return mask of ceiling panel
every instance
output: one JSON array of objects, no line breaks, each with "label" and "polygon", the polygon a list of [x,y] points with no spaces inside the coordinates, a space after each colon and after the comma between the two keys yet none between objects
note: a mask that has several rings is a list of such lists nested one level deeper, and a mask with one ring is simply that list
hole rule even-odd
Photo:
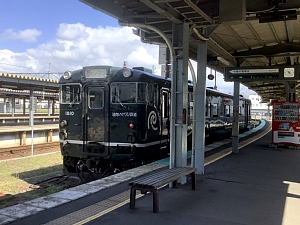
[{"label": "ceiling panel", "polygon": [[[238,59],[241,63],[241,67],[246,66],[257,66],[282,65],[291,66],[299,63],[300,45],[298,45],[300,38],[300,23],[299,19],[300,11],[300,0],[242,0],[240,1],[232,0],[136,0],[79,0],[82,2],[119,20],[120,22],[150,24],[165,32],[172,39],[172,23],[188,23],[190,27],[191,38],[190,45],[190,57],[195,60],[196,58],[196,44],[195,40],[200,40],[198,35],[196,35],[193,29],[196,29],[203,37],[208,39],[208,56],[225,59],[228,61],[219,61],[217,69],[222,73],[224,68],[229,65],[236,66]],[[263,13],[281,13],[284,10],[296,10],[297,16],[297,20],[291,20],[260,23],[256,15]],[[270,87],[272,83],[259,83],[259,85],[266,85],[266,89],[262,87],[258,88],[253,84],[245,84],[250,88],[254,88],[265,100],[272,97],[272,91],[276,92],[275,98],[280,93],[286,91],[282,86],[275,82],[273,84],[274,88]],[[140,35],[144,42],[164,44],[164,40],[156,34],[146,29],[141,29]]]}]

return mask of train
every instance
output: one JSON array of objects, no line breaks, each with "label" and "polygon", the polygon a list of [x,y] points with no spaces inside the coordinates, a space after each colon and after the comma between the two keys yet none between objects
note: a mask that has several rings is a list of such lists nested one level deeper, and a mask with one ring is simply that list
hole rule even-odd
[{"label": "train", "polygon": [[[60,118],[59,129],[60,147],[63,160],[63,174],[79,176],[83,181],[87,178],[96,179],[157,160],[169,155],[171,79],[152,74],[148,68],[139,67],[87,66],[78,70],[65,72],[59,81],[60,91]],[[207,87],[206,92],[206,104],[204,108],[206,117],[205,145],[221,137],[230,136],[233,111],[233,96]],[[240,131],[247,129],[251,113],[251,101],[240,95],[239,112]],[[191,149],[193,116],[193,85],[189,81],[188,90],[189,107],[187,111],[187,123],[188,149]]]}]

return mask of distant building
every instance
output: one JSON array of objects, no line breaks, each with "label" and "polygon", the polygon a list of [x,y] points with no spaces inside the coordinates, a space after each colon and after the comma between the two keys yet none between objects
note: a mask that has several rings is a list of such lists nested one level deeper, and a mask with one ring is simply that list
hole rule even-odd
[{"label": "distant building", "polygon": [[250,93],[249,98],[251,101],[252,108],[251,109],[251,113],[252,115],[267,116],[271,116],[272,112],[272,106],[269,106],[269,108],[267,103],[261,103],[261,98],[260,96],[256,94],[257,95],[251,95]]}]

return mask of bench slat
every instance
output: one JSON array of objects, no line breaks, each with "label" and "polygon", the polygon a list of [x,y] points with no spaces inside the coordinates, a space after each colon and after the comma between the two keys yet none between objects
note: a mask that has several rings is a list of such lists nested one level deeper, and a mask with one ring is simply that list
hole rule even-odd
[{"label": "bench slat", "polygon": [[156,180],[165,175],[171,174],[172,173],[176,173],[180,172],[179,170],[183,168],[171,168],[173,169],[168,169],[161,171],[160,172],[148,175],[142,177],[134,180],[130,182],[129,181],[129,185],[133,185],[137,183],[142,183],[140,184],[146,183],[152,180]]},{"label": "bench slat", "polygon": [[187,171],[184,173],[178,174],[171,177],[169,177],[165,179],[160,181],[161,182],[156,182],[152,184],[151,183],[151,187],[156,188],[160,187],[166,184],[174,181],[184,176],[191,174],[193,172]]},{"label": "bench slat", "polygon": [[[159,182],[162,182],[167,179],[170,180],[170,179],[174,181],[181,177],[186,175],[182,175],[184,174],[187,172],[187,174],[192,173],[193,170],[191,170],[187,168],[189,170],[187,170],[183,168],[178,168],[175,170],[171,170],[166,173],[160,174],[156,174],[157,176],[149,180],[143,181],[138,183],[142,185],[143,186],[152,186]],[[178,175],[179,177],[176,179],[176,178]]]},{"label": "bench slat", "polygon": [[196,169],[194,168],[173,168],[165,171],[157,172],[159,173],[155,174],[141,178],[135,180],[130,182],[129,185],[134,186],[147,187],[152,188],[156,188],[168,183],[176,180],[182,177],[192,173],[196,171]]},{"label": "bench slat", "polygon": [[153,212],[158,213],[159,209],[158,188],[163,186],[169,183],[176,181],[180,178],[187,175],[191,174],[192,176],[192,189],[195,190],[196,178],[195,174],[196,170],[196,168],[186,167],[176,167],[178,168],[166,169],[157,173],[150,174],[129,182],[130,187],[131,185],[130,200],[130,208],[133,209],[135,208],[135,202],[136,190],[140,190],[142,194],[146,194],[148,192],[152,192],[153,194]]}]

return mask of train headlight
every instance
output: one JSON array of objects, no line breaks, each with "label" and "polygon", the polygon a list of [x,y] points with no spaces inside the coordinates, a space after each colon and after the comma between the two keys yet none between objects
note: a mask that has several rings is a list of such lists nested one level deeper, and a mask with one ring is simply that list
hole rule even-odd
[{"label": "train headlight", "polygon": [[66,79],[70,79],[72,75],[73,74],[69,71],[67,71],[63,74],[63,78]]},{"label": "train headlight", "polygon": [[60,126],[62,127],[67,126],[67,122],[68,121],[64,120],[60,122]]},{"label": "train headlight", "polygon": [[128,68],[123,68],[123,76],[127,78],[132,76],[132,71]]}]

